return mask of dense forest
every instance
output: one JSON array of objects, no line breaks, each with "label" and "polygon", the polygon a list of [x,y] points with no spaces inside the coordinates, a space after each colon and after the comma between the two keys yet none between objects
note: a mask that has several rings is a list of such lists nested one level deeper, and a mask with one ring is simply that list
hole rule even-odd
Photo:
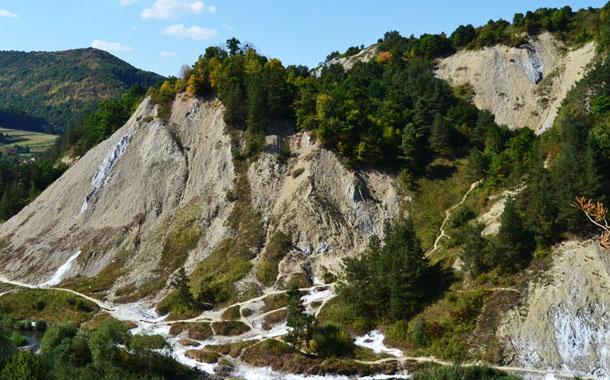
[{"label": "dense forest", "polygon": [[55,52],[24,52],[10,51],[0,52],[0,125],[7,128],[21,129],[59,134],[74,126],[86,113],[94,111],[99,101],[117,96],[132,86],[137,85],[147,88],[164,78],[156,74],[140,70],[104,51],[89,48]]}]

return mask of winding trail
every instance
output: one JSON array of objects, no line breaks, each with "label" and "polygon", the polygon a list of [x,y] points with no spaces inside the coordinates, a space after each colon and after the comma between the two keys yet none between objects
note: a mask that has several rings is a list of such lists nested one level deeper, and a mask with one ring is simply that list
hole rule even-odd
[{"label": "winding trail", "polygon": [[85,299],[95,304],[102,309],[109,312],[115,311],[115,308],[113,304],[96,299],[87,295],[71,289],[45,286],[29,284],[18,281],[8,279],[4,276],[0,275],[0,283],[2,283],[24,288],[31,289],[40,289],[60,291],[70,293]]},{"label": "winding trail", "polygon": [[450,238],[450,236],[446,234],[445,229],[445,225],[449,220],[453,211],[464,203],[472,191],[474,190],[482,183],[483,179],[481,179],[471,184],[467,192],[465,193],[460,202],[449,208],[445,212],[445,216],[439,229],[439,233],[436,238],[434,242],[433,247],[425,254],[427,258],[436,251],[440,247],[440,242],[443,237]]},{"label": "winding trail", "polygon": [[[262,300],[270,295],[285,294],[286,290],[274,290],[263,295],[247,300],[235,303],[213,312],[214,316],[211,316],[209,312],[193,318],[180,320],[166,321],[159,319],[140,318],[132,321],[143,323],[153,326],[169,328],[169,325],[182,322],[189,323],[204,322],[211,322],[217,320],[222,320],[222,313],[229,308],[248,304]],[[120,312],[118,307],[111,303],[99,300],[74,290],[64,288],[40,286],[9,279],[4,276],[0,275],[0,283],[28,289],[43,289],[61,291],[73,294],[94,303],[102,309],[112,314]],[[544,376],[553,375],[555,379],[572,379],[575,375],[565,372],[557,372],[549,370],[511,366],[490,365],[482,362],[471,362],[460,364],[464,366],[472,366],[484,364],[496,369],[513,373],[532,374]],[[359,360],[354,361],[362,364],[369,365],[395,361],[402,364],[406,362],[432,363],[444,366],[453,366],[455,363],[430,356],[403,356],[367,361]],[[311,287],[299,289],[313,295],[317,289],[324,288],[333,290],[333,284],[327,285],[315,285]],[[317,315],[327,301],[336,295],[332,292],[314,309],[313,314]],[[261,335],[244,340],[281,339],[277,336],[270,336]],[[227,342],[240,341],[240,336],[224,337]],[[204,364],[195,361],[189,358],[190,363],[201,368]],[[266,312],[258,316],[255,320],[282,308]],[[494,288],[494,290],[517,291],[511,288]],[[580,375],[581,379],[596,379],[593,377]],[[470,193],[478,183],[471,185]],[[253,327],[252,322],[248,321],[248,326]]]}]

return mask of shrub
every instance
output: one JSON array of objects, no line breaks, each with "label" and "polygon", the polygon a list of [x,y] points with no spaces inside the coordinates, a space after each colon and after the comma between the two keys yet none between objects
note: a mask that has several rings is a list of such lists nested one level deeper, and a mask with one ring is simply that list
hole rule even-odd
[{"label": "shrub", "polygon": [[325,324],[314,329],[314,333],[312,338],[311,349],[323,357],[345,357],[353,354],[355,347],[354,343],[349,333],[345,330],[334,324]]},{"label": "shrub", "polygon": [[465,206],[461,206],[458,210],[453,216],[451,220],[450,226],[453,228],[458,228],[464,225],[469,221],[475,218],[476,214],[469,208]]}]

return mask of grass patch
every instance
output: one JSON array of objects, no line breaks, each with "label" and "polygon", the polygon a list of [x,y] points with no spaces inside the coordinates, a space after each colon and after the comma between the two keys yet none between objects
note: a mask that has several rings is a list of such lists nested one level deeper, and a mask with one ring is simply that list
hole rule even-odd
[{"label": "grass patch", "polygon": [[426,176],[417,180],[414,200],[410,212],[417,235],[421,239],[422,247],[425,251],[431,248],[438,233],[447,209],[458,203],[470,186],[471,182],[465,171],[466,162],[462,160],[454,161],[438,160],[429,166]]},{"label": "grass patch", "polygon": [[373,321],[371,321],[359,316],[353,306],[347,303],[340,297],[335,297],[327,302],[321,310],[317,317],[321,323],[329,323],[344,327],[350,330],[356,334],[361,335],[374,328]]},{"label": "grass patch", "polygon": [[456,365],[452,367],[440,366],[436,365],[432,365],[425,368],[415,371],[412,378],[414,380],[443,380],[447,379],[460,380],[481,379],[490,380],[517,380],[521,378],[513,376],[501,371],[493,369],[488,367],[480,366],[461,367]]},{"label": "grass patch", "polygon": [[169,314],[168,320],[182,319],[186,319],[194,317],[202,313],[203,309],[195,305],[187,305],[179,299],[178,291],[173,290],[157,305],[156,309],[159,314],[165,315]]},{"label": "grass patch", "polygon": [[134,335],[129,338],[128,347],[135,350],[147,350],[162,349],[166,347],[167,343],[164,338],[160,335]]},{"label": "grass patch", "polygon": [[188,253],[196,247],[202,232],[199,221],[201,210],[197,204],[191,204],[180,210],[173,218],[163,247],[161,260],[163,273],[171,274],[177,269],[183,266],[188,256]]},{"label": "grass patch", "polygon": [[448,292],[445,297],[428,307],[410,321],[399,321],[385,327],[387,343],[407,349],[415,355],[427,355],[431,354],[444,359],[460,361],[472,359],[469,344],[471,336],[485,299],[489,292],[484,290],[460,293],[456,292]]},{"label": "grass patch", "polygon": [[240,319],[241,315],[240,314],[240,306],[236,305],[227,309],[222,313],[222,317],[223,319],[228,321],[232,320],[236,320]]},{"label": "grass patch", "polygon": [[264,250],[262,254],[257,273],[257,277],[265,286],[272,286],[276,281],[278,274],[278,268],[279,262],[283,259],[290,249],[291,245],[290,237],[281,231],[277,231],[271,238]]},{"label": "grass patch", "polygon": [[275,370],[290,373],[314,375],[329,375],[333,374],[358,377],[371,375],[377,373],[395,373],[397,369],[395,362],[382,363],[377,365],[368,365],[359,363],[351,359],[343,359],[335,358],[323,359],[318,357],[306,355],[300,352],[295,350],[287,344],[276,340],[266,340],[249,347],[245,350],[241,358],[246,363],[255,367],[270,367]]},{"label": "grass patch", "polygon": [[211,338],[213,335],[213,333],[209,323],[203,322],[190,323],[180,322],[171,325],[170,330],[170,334],[174,336],[178,335],[184,331],[187,331],[187,335],[190,339],[201,340],[205,340]]},{"label": "grass patch", "polygon": [[247,259],[235,255],[233,249],[233,239],[225,239],[217,245],[213,251],[201,262],[197,266],[191,276],[191,287],[194,293],[197,298],[205,298],[215,304],[220,304],[231,300],[237,297],[237,291],[235,287],[235,283],[247,275],[250,271],[252,267],[252,263]]},{"label": "grass patch", "polygon": [[209,363],[213,364],[218,362],[221,357],[221,355],[215,352],[204,350],[189,350],[186,352],[186,356],[199,362]]},{"label": "grass patch", "polygon": [[205,347],[206,351],[214,352],[222,355],[226,355],[231,357],[236,358],[241,355],[242,351],[246,348],[255,344],[258,341],[241,341],[236,343],[213,345],[209,345]]},{"label": "grass patch", "polygon": [[280,309],[287,306],[287,296],[285,293],[273,294],[262,299],[265,305],[261,312],[268,312],[274,310]]},{"label": "grass patch", "polygon": [[281,309],[273,312],[265,316],[263,320],[262,327],[265,330],[270,330],[274,326],[282,322],[286,319],[287,315],[287,310],[283,309]]},{"label": "grass patch", "polygon": [[6,151],[12,148],[20,147],[32,154],[45,152],[54,145],[59,136],[50,134],[12,129],[0,128],[0,133],[6,137],[7,141],[4,143],[0,143],[0,151]]},{"label": "grass patch", "polygon": [[212,329],[216,335],[229,336],[235,336],[240,335],[249,331],[251,329],[246,325],[239,321],[222,321],[220,322],[212,322]]},{"label": "grass patch", "polygon": [[14,293],[6,294],[0,298],[0,313],[8,315],[16,319],[23,319],[44,320],[52,323],[66,321],[74,322],[79,324],[91,319],[99,310],[98,306],[89,301],[70,293],[56,290],[36,289],[28,289]]}]

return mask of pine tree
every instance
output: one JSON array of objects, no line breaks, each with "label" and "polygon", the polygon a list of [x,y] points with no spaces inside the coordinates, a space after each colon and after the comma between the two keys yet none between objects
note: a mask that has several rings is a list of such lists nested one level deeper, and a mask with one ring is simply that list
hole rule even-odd
[{"label": "pine tree", "polygon": [[436,113],[434,119],[430,133],[429,141],[430,147],[434,153],[442,157],[446,158],[450,157],[452,150],[452,145],[451,143],[452,135],[450,127],[446,124],[444,119],[442,115]]},{"label": "pine tree", "polygon": [[495,243],[491,246],[494,263],[506,272],[512,272],[523,268],[527,263],[531,257],[534,246],[532,237],[525,227],[521,217],[518,212],[515,202],[513,198],[508,198],[505,205],[504,211],[501,217],[501,225]]},{"label": "pine tree", "polygon": [[463,248],[460,257],[464,263],[464,269],[476,276],[477,275],[489,269],[487,261],[485,256],[487,243],[485,239],[482,235],[483,225],[476,223],[478,224],[466,224],[460,231],[461,238],[463,243]]},{"label": "pine tree", "polygon": [[384,234],[383,246],[377,238],[372,239],[367,250],[359,257],[346,259],[344,280],[337,287],[338,294],[357,310],[363,316],[373,319],[382,318],[390,320],[395,320],[410,317],[435,295],[441,277],[436,267],[431,267],[424,255],[410,219],[391,225],[387,225]]},{"label": "pine tree", "polygon": [[402,144],[401,142],[402,157],[406,164],[412,172],[417,171],[422,160],[422,141],[424,137],[423,131],[414,124],[409,122],[404,128],[402,134]]},{"label": "pine tree", "polygon": [[548,170],[543,167],[542,160],[536,160],[537,163],[530,176],[529,186],[523,192],[524,201],[529,206],[525,208],[526,218],[528,224],[528,228],[534,233],[537,244],[542,246],[549,245],[556,241],[559,237],[559,228],[557,221],[558,209],[555,200],[555,193]]},{"label": "pine tree", "polygon": [[315,318],[311,315],[307,314],[303,305],[301,298],[301,293],[296,285],[287,290],[287,324],[289,331],[286,337],[288,342],[296,346],[306,346],[314,333],[315,327]]},{"label": "pine tree", "polygon": [[170,282],[170,286],[174,288],[177,293],[179,301],[185,306],[189,307],[193,306],[195,302],[192,294],[190,290],[189,282],[189,278],[186,274],[185,269],[182,267]]}]

